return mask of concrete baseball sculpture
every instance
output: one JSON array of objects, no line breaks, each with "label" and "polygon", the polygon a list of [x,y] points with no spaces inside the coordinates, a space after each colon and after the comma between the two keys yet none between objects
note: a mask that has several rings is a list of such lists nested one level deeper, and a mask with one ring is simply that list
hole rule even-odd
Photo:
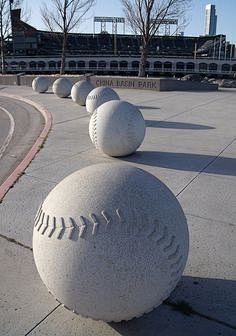
[{"label": "concrete baseball sculpture", "polygon": [[60,182],[49,194],[40,208],[36,216],[33,238],[33,249],[35,262],[40,276],[50,292],[68,308],[81,315],[98,320],[111,321],[129,320],[150,311],[155,307],[161,304],[175,287],[181,276],[186,263],[189,245],[189,239],[186,219],[180,205],[174,195],[162,182],[152,175],[142,170],[127,164],[98,164],[84,168],[70,175]]},{"label": "concrete baseball sculpture", "polygon": [[92,90],[87,97],[86,102],[86,108],[88,112],[89,113],[93,113],[99,106],[108,101],[113,100],[118,100],[120,99],[118,95],[112,88],[108,87],[100,86],[102,87],[98,87]]},{"label": "concrete baseball sculpture", "polygon": [[80,80],[74,84],[71,90],[71,97],[74,102],[82,106],[85,106],[86,104],[86,99],[88,95],[94,88],[93,84],[90,81],[86,80]]},{"label": "concrete baseball sculpture", "polygon": [[54,94],[61,98],[65,98],[69,96],[71,92],[72,84],[70,80],[66,78],[60,78],[56,80],[55,80],[52,87]]},{"label": "concrete baseball sculpture", "polygon": [[92,142],[98,150],[110,156],[114,156],[115,157],[128,155],[133,153],[141,144],[145,135],[145,122],[141,113],[137,107],[125,101],[109,101],[99,106],[94,112],[90,120],[89,127],[89,134]]},{"label": "concrete baseball sculpture", "polygon": [[49,82],[48,78],[41,76],[39,76],[34,79],[32,83],[32,87],[34,91],[39,93],[43,93],[47,91],[49,87]]}]

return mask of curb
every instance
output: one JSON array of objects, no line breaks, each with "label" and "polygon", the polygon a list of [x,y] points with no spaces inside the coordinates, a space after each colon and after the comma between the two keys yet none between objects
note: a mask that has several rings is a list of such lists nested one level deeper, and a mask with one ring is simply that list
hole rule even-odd
[{"label": "curb", "polygon": [[51,114],[48,110],[37,103],[34,102],[26,98],[14,95],[3,93],[1,91],[1,96],[3,96],[21,101],[22,101],[32,106],[38,110],[42,115],[44,119],[45,123],[44,127],[42,131],[29,151],[24,158],[11,174],[11,175],[7,177],[7,178],[0,187],[0,203],[8,191],[14,184],[38,152],[40,146],[42,145],[50,130],[52,125],[52,118]]}]

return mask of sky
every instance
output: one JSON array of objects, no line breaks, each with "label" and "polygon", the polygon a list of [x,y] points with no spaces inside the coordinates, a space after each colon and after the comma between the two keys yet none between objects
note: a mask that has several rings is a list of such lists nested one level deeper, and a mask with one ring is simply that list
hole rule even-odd
[{"label": "sky", "polygon": [[[228,41],[236,44],[236,22],[235,18],[236,8],[236,0],[193,0],[192,5],[187,14],[188,24],[184,31],[185,36],[196,36],[203,35],[204,31],[204,17],[205,7],[207,3],[215,4],[217,17],[217,34],[225,34]],[[85,33],[93,32],[93,16],[115,16],[122,17],[124,16],[120,0],[96,0],[96,5],[91,9],[87,19],[81,25],[78,30],[78,32]],[[40,8],[44,1],[36,0],[25,0],[28,6],[31,10],[31,18],[28,24],[30,24],[38,29],[46,29],[40,17]],[[118,24],[118,33],[123,33],[123,28],[121,24]],[[100,25],[96,22],[95,32],[100,32]],[[111,33],[111,25],[107,23],[106,30]],[[127,34],[129,31],[128,27],[126,27]],[[51,0],[47,0],[47,4],[49,4]]]}]

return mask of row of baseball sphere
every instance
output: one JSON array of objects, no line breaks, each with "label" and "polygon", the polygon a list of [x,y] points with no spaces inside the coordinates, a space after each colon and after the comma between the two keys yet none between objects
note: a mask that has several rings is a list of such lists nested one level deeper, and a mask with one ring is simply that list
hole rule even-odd
[{"label": "row of baseball sphere", "polygon": [[[126,320],[139,316],[150,311],[168,297],[181,277],[187,260],[189,245],[187,222],[181,207],[174,195],[165,185],[154,176],[147,172],[131,165],[123,163],[105,163],[97,165],[92,165],[75,172],[67,177],[56,186],[45,199],[36,216],[34,228],[33,243],[34,258],[39,274],[50,292],[67,308],[83,316],[108,322]],[[145,126],[141,112],[133,105],[120,100],[116,93],[111,89],[102,87],[94,89],[90,82],[80,81],[73,86],[71,93],[73,99],[77,95],[86,100],[86,107],[89,113],[93,112],[89,127],[90,136],[96,147],[110,155],[116,156],[131,154],[144,138]],[[61,79],[53,84],[54,93],[62,92],[65,81]],[[37,79],[33,85],[37,87]]]},{"label": "row of baseball sphere", "polygon": [[[89,124],[89,132],[90,138],[95,147],[101,152],[107,155],[115,157],[124,156],[134,153],[141,144],[144,138],[146,129],[144,119],[138,108],[132,104],[128,102],[120,100],[118,94],[111,88],[102,86],[95,88],[91,82],[86,80],[80,80],[73,85],[69,79],[63,78],[59,78],[54,81],[52,88],[55,95],[61,98],[71,97],[74,102],[82,106],[86,106],[86,110],[91,116]],[[47,91],[49,87],[49,80],[45,77],[38,77],[33,80],[32,84],[33,90],[39,93],[43,93]]]}]

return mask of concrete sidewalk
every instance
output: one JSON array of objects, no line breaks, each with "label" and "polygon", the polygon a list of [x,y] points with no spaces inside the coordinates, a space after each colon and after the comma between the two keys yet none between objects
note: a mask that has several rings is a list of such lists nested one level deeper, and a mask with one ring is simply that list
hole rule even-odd
[{"label": "concrete sidewalk", "polygon": [[[40,95],[25,87],[5,87],[0,91],[22,96],[42,105],[52,113],[53,119],[52,129],[44,145],[21,177],[5,197],[0,205],[0,260],[1,264],[0,283],[0,335],[7,335],[106,335],[141,336],[148,335],[236,335],[236,198],[236,90],[232,89],[215,92],[158,92],[131,90],[116,90],[121,98],[139,106],[146,121],[147,130],[143,145],[139,149],[137,153],[126,158],[116,159],[105,157],[95,150],[88,136],[89,117],[84,107],[77,106],[69,99],[59,99],[50,92]],[[188,263],[181,281],[168,300],[152,312],[138,319],[119,323],[106,323],[80,317],[67,310],[50,295],[39,277],[33,261],[32,246],[33,220],[39,206],[50,190],[67,175],[83,167],[102,162],[121,162],[137,166],[152,173],[164,182],[178,198],[187,216],[190,234],[190,250]]]}]

